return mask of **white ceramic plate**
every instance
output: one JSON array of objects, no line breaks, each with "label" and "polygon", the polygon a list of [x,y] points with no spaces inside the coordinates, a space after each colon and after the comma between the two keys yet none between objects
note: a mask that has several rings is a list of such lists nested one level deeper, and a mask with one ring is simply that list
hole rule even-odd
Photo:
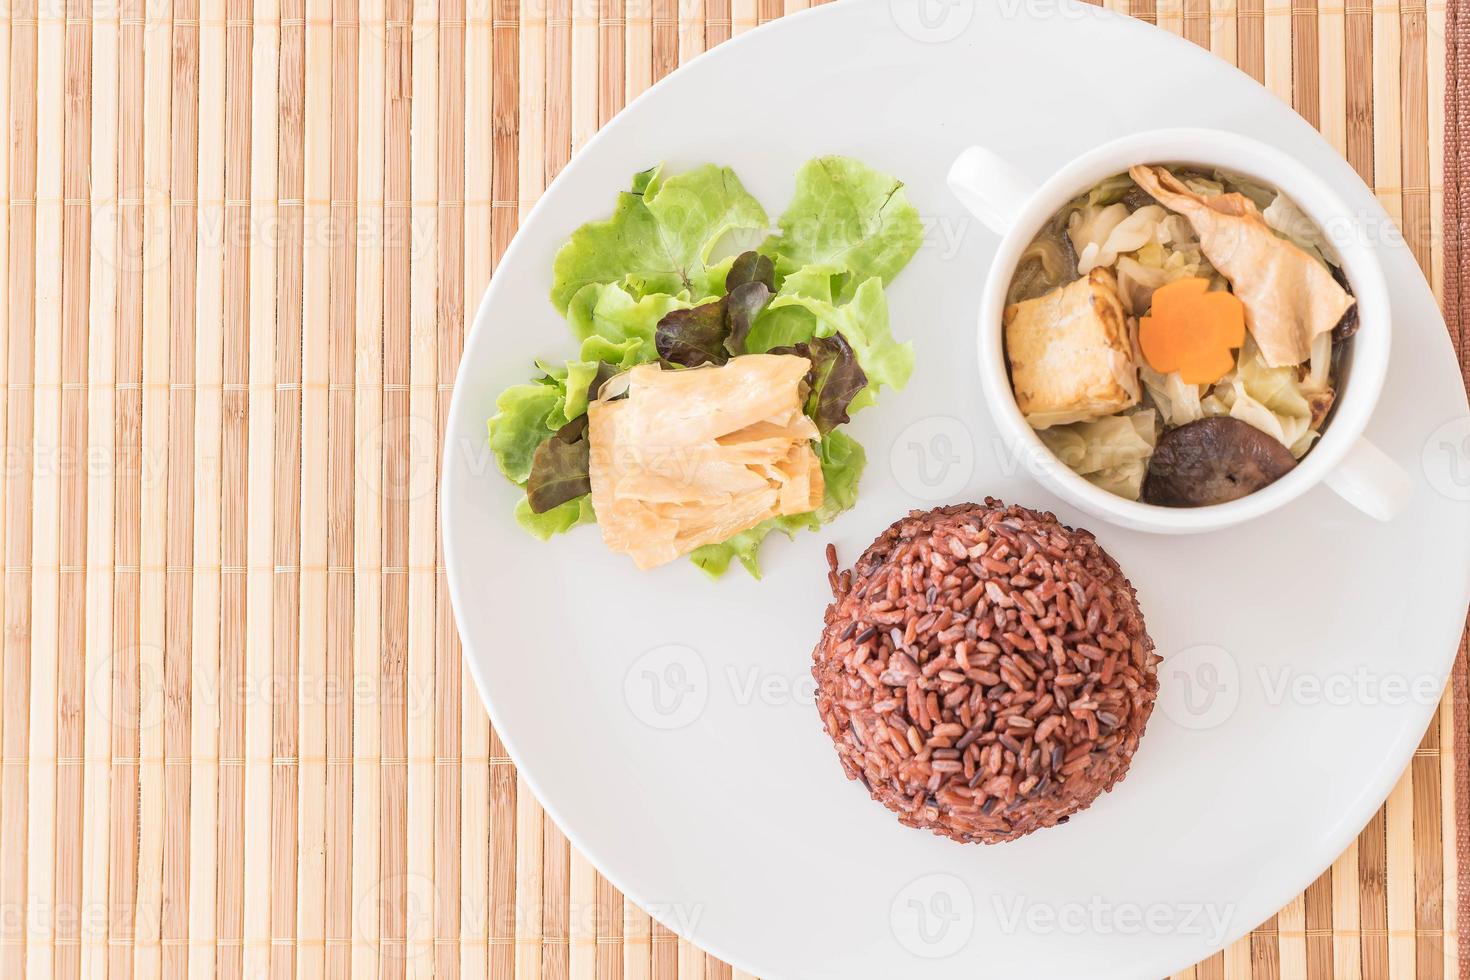
[{"label": "white ceramic plate", "polygon": [[[766,978],[1163,976],[1256,926],[1329,864],[1385,798],[1425,730],[1455,651],[1470,591],[1470,418],[1443,322],[1411,254],[1389,236],[1383,251],[1397,321],[1390,380],[1367,435],[1416,477],[1410,512],[1389,526],[1367,520],[1323,487],[1249,527],[1187,539],[1092,527],[1134,580],[1161,654],[1162,697],[1126,782],[1068,824],[1001,847],[962,846],[905,828],[843,776],[814,712],[808,667],[827,597],[822,546],[834,539],[847,562],[906,509],[990,495],[1079,517],[1043,491],[1001,450],[975,385],[974,316],[994,241],[945,192],[944,171],[960,148],[981,141],[1047,173],[1082,149],[1132,130],[1188,124],[1233,129],[1277,144],[1310,164],[1347,200],[1386,227],[1374,197],[1308,125],[1256,84],[1187,42],[1102,11],[1041,0],[917,5],[853,0],[795,17],[723,45],[654,88],[599,134],[547,191],[498,268],[466,346],[449,420],[442,500],[448,571],[466,656],[499,732],[530,786],[568,835],[630,898],[712,953]],[[547,298],[553,253],[580,222],[606,214],[633,173],[663,159],[676,169],[711,160],[732,166],[774,216],[786,206],[795,169],[812,155],[846,153],[902,177],[930,228],[925,247],[889,290],[895,332],[916,342],[913,381],[850,426],[870,456],[858,506],[820,535],[767,542],[763,582],[736,571],[715,585],[685,562],[640,575],[589,527],[543,545],[513,524],[514,495],[484,449],[484,423],[501,388],[529,377],[533,355],[567,356],[574,346]]]}]

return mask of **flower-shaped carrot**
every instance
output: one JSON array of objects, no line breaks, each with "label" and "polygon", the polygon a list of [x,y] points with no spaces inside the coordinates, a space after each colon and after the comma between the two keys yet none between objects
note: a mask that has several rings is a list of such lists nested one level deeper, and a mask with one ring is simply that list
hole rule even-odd
[{"label": "flower-shaped carrot", "polygon": [[1140,319],[1139,344],[1150,367],[1163,374],[1178,372],[1185,383],[1210,384],[1216,382],[1235,366],[1233,351],[1241,347],[1245,339],[1244,306],[1237,297],[1226,291],[1209,291],[1209,281],[1202,278],[1186,278],[1168,284],[1154,291],[1150,314]]}]

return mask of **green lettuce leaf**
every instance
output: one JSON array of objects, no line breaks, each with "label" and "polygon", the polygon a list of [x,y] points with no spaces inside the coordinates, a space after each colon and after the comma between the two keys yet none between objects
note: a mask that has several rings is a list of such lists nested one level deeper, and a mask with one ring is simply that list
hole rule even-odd
[{"label": "green lettuce leaf", "polygon": [[595,397],[600,385],[615,375],[640,363],[642,342],[633,337],[619,345],[603,338],[594,336],[587,339],[582,346],[580,359],[566,362],[565,367],[557,368],[555,377],[548,371],[548,377],[560,386],[561,399],[546,420],[547,427],[556,430],[585,413],[591,398]]},{"label": "green lettuce leaf", "polygon": [[533,513],[526,497],[522,497],[515,506],[515,518],[521,527],[539,539],[544,541],[556,534],[565,532],[576,526],[596,522],[590,494],[569,501],[540,514]]},{"label": "green lettuce leaf", "polygon": [[823,503],[818,510],[803,514],[771,518],[718,544],[701,546],[690,554],[691,561],[712,578],[719,579],[727,570],[732,560],[738,560],[753,578],[761,578],[758,555],[762,542],[771,532],[782,532],[792,539],[800,530],[816,530],[855,504],[858,483],[866,461],[865,452],[859,443],[839,431],[831,431],[816,446],[825,482]]},{"label": "green lettuce leaf", "polygon": [[696,301],[719,294],[729,262],[714,279],[709,268],[710,255],[719,241],[732,231],[766,228],[768,220],[762,206],[745,189],[731,169],[705,165],[665,179],[657,169],[636,175],[632,191],[621,193],[611,218],[582,225],[555,255],[551,301],[564,314],[579,291],[591,284],[624,284],[637,299],[654,294],[675,295],[686,292]]},{"label": "green lettuce leaf", "polygon": [[514,483],[523,485],[530,475],[533,456],[538,446],[550,436],[547,420],[561,406],[564,396],[560,384],[527,383],[511,386],[497,398],[497,413],[488,420],[489,443],[501,472]]},{"label": "green lettuce leaf", "polygon": [[787,275],[811,264],[835,265],[852,273],[857,282],[877,276],[886,284],[909,262],[923,240],[923,227],[918,212],[907,201],[902,182],[852,159],[832,156],[811,160],[798,171],[793,201],[778,221],[778,231],[764,242],[759,251],[775,257],[777,270]]},{"label": "green lettuce leaf", "polygon": [[890,332],[887,306],[880,279],[873,277],[860,284],[849,301],[837,306],[828,300],[783,291],[771,303],[767,310],[775,311],[791,309],[803,311],[812,317],[812,336],[829,337],[839,332],[847,339],[868,381],[868,387],[852,401],[849,411],[855,411],[874,402],[878,390],[885,385],[898,389],[905,386],[912,372],[914,360],[912,343],[897,343]]},{"label": "green lettuce leaf", "polygon": [[584,287],[575,294],[566,310],[566,315],[573,334],[584,345],[593,338],[599,338],[611,344],[621,345],[635,339],[639,341],[636,363],[654,360],[657,356],[654,343],[655,330],[660,320],[672,310],[687,308],[692,305],[684,295],[653,294],[635,298],[619,285],[594,283]]}]

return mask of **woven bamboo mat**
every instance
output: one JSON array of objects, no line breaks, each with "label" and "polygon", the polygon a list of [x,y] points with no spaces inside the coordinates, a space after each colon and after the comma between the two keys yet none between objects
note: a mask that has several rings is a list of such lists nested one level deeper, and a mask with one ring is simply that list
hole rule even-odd
[{"label": "woven bamboo mat", "polygon": [[[685,59],[784,12],[781,0],[360,0],[9,0],[0,22],[0,111],[12,138],[0,156],[0,265],[8,269],[0,315],[4,632],[0,695],[0,978],[87,977],[732,977],[730,969],[652,923],[578,856],[518,780],[463,671],[436,539],[437,448],[467,319],[523,214],[576,148],[627,101]],[[1133,0],[1130,11],[1240,64],[1315,123],[1373,185],[1440,292],[1459,220],[1443,221],[1446,41],[1458,12],[1417,0]],[[1259,930],[1184,975],[1202,978],[1436,978],[1455,975],[1466,906],[1456,886],[1453,710],[1448,699],[1401,782],[1358,841],[1313,885]],[[1470,287],[1461,258],[1451,256],[1451,293]]]}]

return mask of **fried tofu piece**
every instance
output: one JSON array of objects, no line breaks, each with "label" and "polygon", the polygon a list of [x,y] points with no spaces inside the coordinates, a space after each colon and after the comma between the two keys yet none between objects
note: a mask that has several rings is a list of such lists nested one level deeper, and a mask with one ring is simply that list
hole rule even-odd
[{"label": "fried tofu piece", "polygon": [[626,398],[599,398],[589,406],[590,478],[593,503],[604,540],[611,550],[628,554],[641,570],[658,566],[707,544],[721,542],[772,517],[810,512],[821,505],[824,493],[823,473],[812,444],[820,432],[802,410],[803,383],[811,362],[799,356],[761,354],[738,357],[719,367],[664,371],[656,363],[631,370]]},{"label": "fried tofu piece", "polygon": [[1082,278],[1037,298],[1011,305],[1003,313],[1006,348],[1016,402],[1029,424],[1038,429],[1111,415],[1138,403],[1141,395],[1133,349],[1114,274],[1101,266]]}]

